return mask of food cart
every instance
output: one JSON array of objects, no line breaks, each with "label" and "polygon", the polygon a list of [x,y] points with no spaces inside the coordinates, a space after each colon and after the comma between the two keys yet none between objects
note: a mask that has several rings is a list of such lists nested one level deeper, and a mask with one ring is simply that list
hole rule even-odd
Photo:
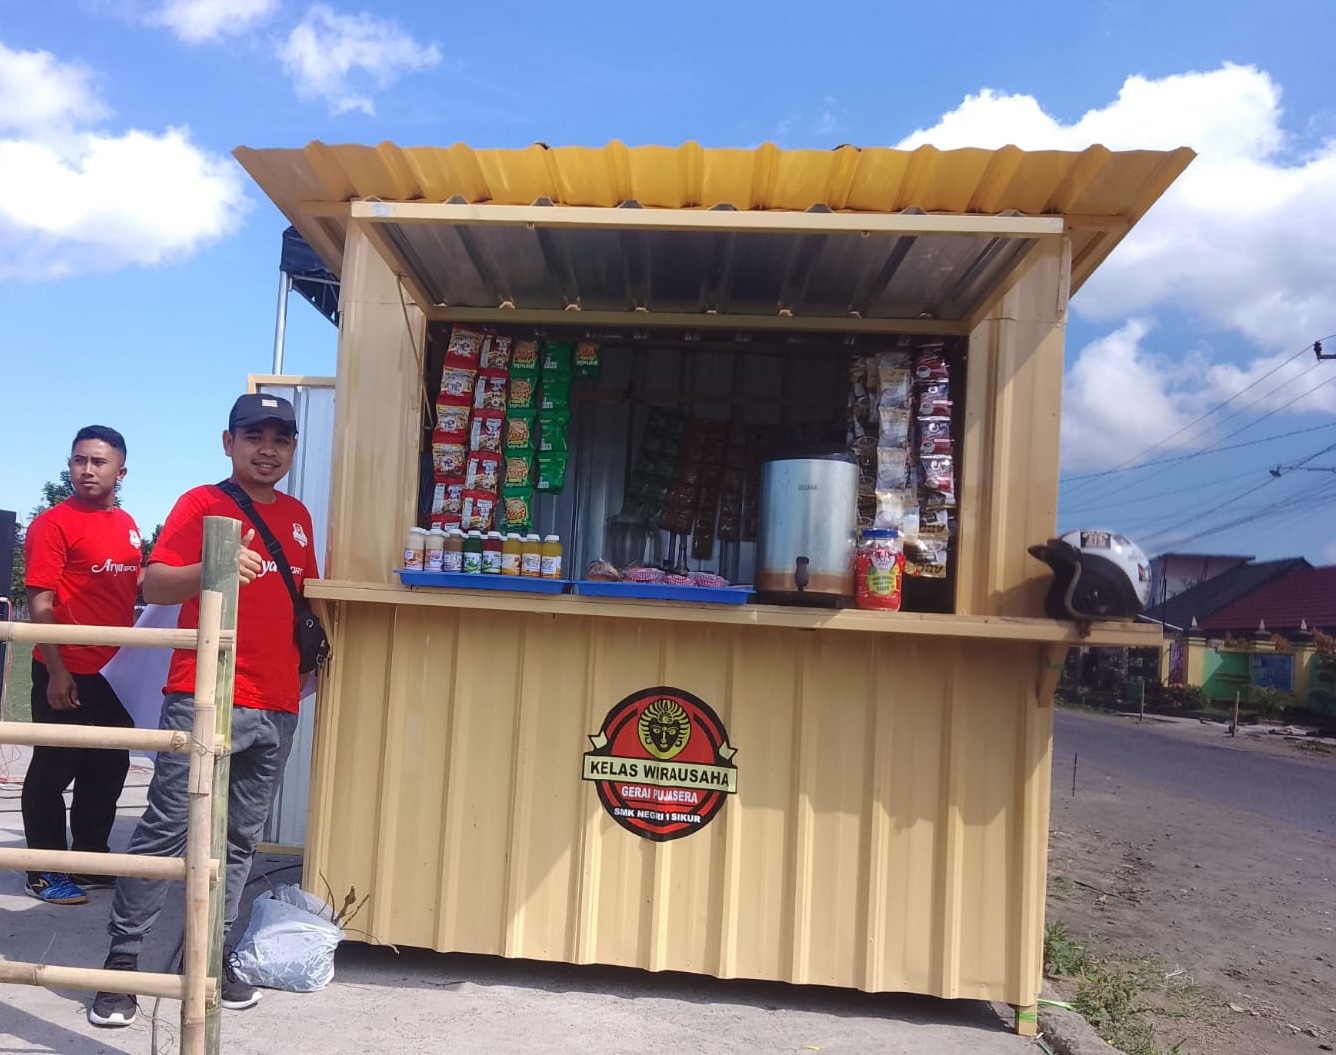
[{"label": "food cart", "polygon": [[[312,145],[301,149],[238,149],[235,155],[341,282],[327,578],[307,588],[326,614],[336,657],[320,689],[305,852],[305,886],[370,893],[368,932],[376,940],[441,950],[1000,1001],[1016,1007],[1018,1030],[1031,1033],[1041,977],[1053,689],[1070,645],[1150,646],[1158,628],[1131,624],[1072,625],[1039,618],[1049,571],[1026,551],[1055,530],[1067,300],[1193,158],[1191,151],[797,150],[626,147],[500,150]],[[627,507],[657,411],[796,438],[844,416],[864,358],[926,347],[951,368],[950,539],[937,572],[906,578],[903,612],[760,603],[714,604],[554,593],[412,588],[398,581],[408,528],[430,521],[436,387],[463,331],[599,345],[599,376],[572,386],[564,488],[533,500],[534,526],[562,537],[567,580],[606,554],[608,518]],[[711,547],[693,545],[687,564],[747,584],[757,572],[755,539],[719,519]],[[668,539],[667,564],[685,552],[686,534]]]}]

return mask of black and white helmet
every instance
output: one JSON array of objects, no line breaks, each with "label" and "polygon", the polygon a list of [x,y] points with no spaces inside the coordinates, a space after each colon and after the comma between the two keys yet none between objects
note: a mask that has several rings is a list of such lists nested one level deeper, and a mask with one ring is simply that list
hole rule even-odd
[{"label": "black and white helmet", "polygon": [[1044,604],[1050,618],[1080,621],[1111,620],[1133,620],[1144,610],[1150,588],[1150,564],[1140,547],[1124,536],[1105,530],[1081,530],[1070,532],[1045,544],[1030,547],[1029,552],[1051,566],[1054,576]]}]

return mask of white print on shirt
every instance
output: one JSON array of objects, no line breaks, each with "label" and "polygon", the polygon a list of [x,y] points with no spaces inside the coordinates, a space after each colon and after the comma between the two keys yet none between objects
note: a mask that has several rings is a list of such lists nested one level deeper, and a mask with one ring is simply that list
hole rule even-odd
[{"label": "white print on shirt", "polygon": [[141,549],[141,538],[137,531],[132,528],[129,532],[129,541],[132,547],[136,549]]},{"label": "white print on shirt", "polygon": [[99,565],[92,565],[89,571],[94,574],[105,573],[115,574],[136,573],[140,570],[140,564],[127,564],[115,563],[109,559]]},{"label": "white print on shirt", "polygon": [[[265,575],[271,572],[277,574],[279,570],[276,561],[270,560],[264,560],[258,578],[262,578]],[[289,567],[294,579],[302,577],[304,573],[304,568],[290,565]]]},{"label": "white print on shirt", "polygon": [[308,540],[303,527],[300,523],[293,522],[293,539],[297,542],[305,549],[308,545]]}]

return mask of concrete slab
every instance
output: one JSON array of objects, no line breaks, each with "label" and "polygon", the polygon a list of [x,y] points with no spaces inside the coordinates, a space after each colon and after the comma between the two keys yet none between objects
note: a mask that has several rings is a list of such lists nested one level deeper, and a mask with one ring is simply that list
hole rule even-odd
[{"label": "concrete slab", "polygon": [[[785,1052],[1005,1055],[1035,1049],[1009,1029],[1010,1009],[983,1003],[661,974],[614,968],[539,963],[405,949],[399,952],[348,941],[338,951],[335,981],[323,992],[302,995],[267,990],[261,1004],[247,1012],[223,1012],[223,1051],[231,1055],[353,1055],[466,1051],[473,1055],[560,1055],[593,1052],[632,1055],[674,1055]],[[133,1026],[115,1031],[94,1029],[84,1017],[90,994],[0,985],[0,1054],[152,1055],[151,999]],[[46,906],[24,895],[19,873],[0,873],[0,954],[9,959],[101,967],[111,891],[94,891],[85,906]],[[164,970],[181,936],[182,902],[172,897],[140,960],[145,969]],[[148,772],[141,768],[132,773],[112,846],[123,849],[142,805]],[[15,784],[0,789],[0,845],[23,845]],[[176,1052],[180,1005],[162,1000],[158,1017],[158,1053]],[[258,857],[253,877],[273,873],[272,882],[296,881],[292,858]],[[249,896],[265,888],[261,879],[250,884]]]}]

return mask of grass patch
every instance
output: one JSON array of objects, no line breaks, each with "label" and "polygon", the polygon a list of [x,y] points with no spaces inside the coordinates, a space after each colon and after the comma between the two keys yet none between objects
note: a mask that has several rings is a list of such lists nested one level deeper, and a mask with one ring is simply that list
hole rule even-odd
[{"label": "grass patch", "polygon": [[1336,748],[1329,744],[1314,740],[1304,740],[1294,744],[1295,749],[1300,751],[1317,754],[1326,755],[1330,755],[1336,752]]},{"label": "grass patch", "polygon": [[1063,875],[1052,875],[1048,881],[1048,897],[1057,900],[1069,900],[1076,894],[1076,886],[1071,879]]},{"label": "grass patch", "polygon": [[1044,972],[1051,977],[1071,979],[1077,985],[1072,1005],[1106,1041],[1127,1055],[1181,1055],[1182,1042],[1164,1048],[1157,1034],[1157,1019],[1169,1020],[1200,1017],[1206,1009],[1201,991],[1182,971],[1166,971],[1164,965],[1152,957],[1128,963],[1095,956],[1086,943],[1074,938],[1060,920],[1046,925],[1044,944]]},{"label": "grass patch", "polygon": [[31,671],[31,663],[28,646],[11,647],[7,649],[6,662],[9,668],[4,690],[4,698],[0,702],[0,713],[6,720],[23,721],[30,721]]}]

